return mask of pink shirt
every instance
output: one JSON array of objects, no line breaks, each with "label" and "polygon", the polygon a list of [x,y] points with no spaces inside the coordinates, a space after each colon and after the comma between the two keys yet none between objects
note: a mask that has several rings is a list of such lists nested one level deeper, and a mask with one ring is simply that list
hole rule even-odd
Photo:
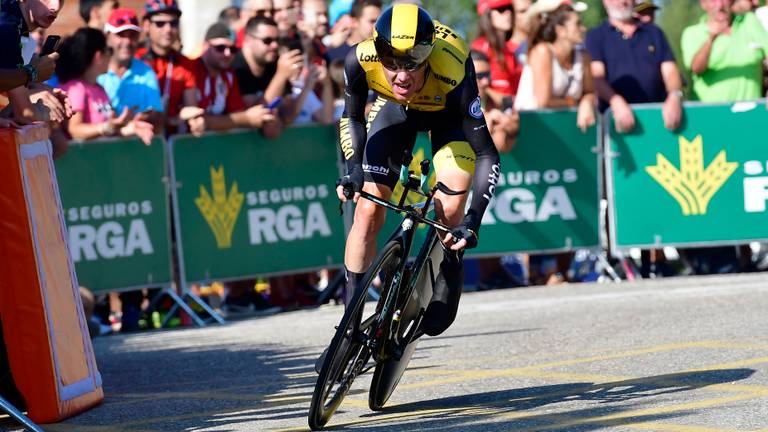
[{"label": "pink shirt", "polygon": [[108,97],[104,89],[98,84],[91,84],[82,80],[71,80],[59,86],[68,93],[69,100],[74,112],[83,112],[83,122],[89,124],[106,122],[111,116],[113,111]]}]

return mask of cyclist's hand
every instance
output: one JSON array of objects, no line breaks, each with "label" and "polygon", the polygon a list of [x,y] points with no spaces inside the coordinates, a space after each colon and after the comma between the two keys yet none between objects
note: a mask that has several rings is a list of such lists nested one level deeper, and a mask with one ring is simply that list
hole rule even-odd
[{"label": "cyclist's hand", "polygon": [[337,180],[337,190],[336,188],[338,199],[345,203],[349,199],[353,199],[353,202],[357,202],[360,196],[364,180],[363,173],[361,168],[351,170],[351,172]]},{"label": "cyclist's hand", "polygon": [[478,241],[476,233],[464,224],[461,224],[445,236],[444,242],[449,245],[451,250],[471,249],[477,247]]}]

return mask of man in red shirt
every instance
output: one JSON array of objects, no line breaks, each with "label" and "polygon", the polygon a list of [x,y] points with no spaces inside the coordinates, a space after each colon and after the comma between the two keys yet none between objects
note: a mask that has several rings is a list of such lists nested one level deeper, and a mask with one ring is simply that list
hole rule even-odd
[{"label": "man in red shirt", "polygon": [[[144,30],[148,36],[147,45],[137,52],[137,56],[151,67],[156,73],[162,97],[162,101],[167,118],[166,130],[169,135],[185,128],[180,126],[186,120],[204,114],[197,106],[195,79],[193,71],[194,62],[177,51],[176,47],[180,40],[179,21],[181,13],[175,0],[147,0],[143,22]],[[180,116],[183,108],[184,114]]]},{"label": "man in red shirt", "polygon": [[206,115],[190,120],[190,125],[193,129],[197,129],[202,125],[205,130],[223,130],[241,127],[254,128],[262,128],[266,136],[275,136],[280,133],[281,126],[274,111],[261,105],[256,105],[246,110],[240,92],[234,71],[231,67],[236,51],[234,35],[226,25],[221,23],[217,23],[208,28],[205,36],[204,51],[201,57],[195,61],[194,70],[197,92],[198,106],[206,111]]}]

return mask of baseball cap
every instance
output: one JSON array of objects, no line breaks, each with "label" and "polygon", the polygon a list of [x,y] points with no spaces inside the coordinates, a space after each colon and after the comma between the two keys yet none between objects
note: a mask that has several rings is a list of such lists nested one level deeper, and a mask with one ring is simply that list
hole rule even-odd
[{"label": "baseball cap", "polygon": [[635,5],[634,10],[634,12],[639,13],[645,12],[648,11],[648,12],[656,10],[660,8],[652,1],[642,1]]},{"label": "baseball cap", "polygon": [[204,40],[207,41],[214,39],[224,38],[229,39],[233,41],[235,40],[235,36],[232,32],[228,26],[220,22],[217,22],[210,26],[207,30],[205,34]]},{"label": "baseball cap", "polygon": [[539,14],[551,13],[564,4],[572,7],[575,12],[581,13],[588,9],[588,5],[585,3],[580,1],[562,0],[537,0],[528,10],[527,12],[529,16],[533,16]]},{"label": "baseball cap", "polygon": [[477,11],[480,16],[489,10],[507,6],[512,6],[512,0],[478,0],[477,5]]},{"label": "baseball cap", "polygon": [[176,0],[147,0],[144,7],[145,14],[144,17],[147,18],[154,14],[159,13],[165,13],[174,14],[180,16],[182,12],[178,6]]},{"label": "baseball cap", "polygon": [[124,8],[119,8],[112,11],[106,24],[104,30],[107,33],[112,33],[116,34],[128,30],[132,30],[140,33],[141,31],[136,13],[132,9]]}]

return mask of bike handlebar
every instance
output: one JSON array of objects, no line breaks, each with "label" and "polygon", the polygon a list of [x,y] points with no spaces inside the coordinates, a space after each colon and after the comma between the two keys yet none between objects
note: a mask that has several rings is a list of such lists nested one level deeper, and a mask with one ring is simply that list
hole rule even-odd
[{"label": "bike handlebar", "polygon": [[[409,166],[413,156],[406,150],[400,172],[399,180],[404,189],[399,204],[395,205],[374,195],[364,191],[360,191],[360,196],[379,205],[399,213],[404,213],[421,223],[424,223],[446,233],[450,233],[451,229],[445,225],[435,220],[426,217],[427,211],[420,213],[412,206],[404,205],[408,192],[414,192],[426,198],[424,204],[425,208],[429,205],[436,191],[439,191],[450,196],[455,196],[467,193],[467,191],[454,191],[444,184],[438,181],[433,188],[429,188],[428,183],[430,167],[430,161],[427,159],[421,161],[420,166],[421,174],[419,178],[412,176],[413,171],[409,171]],[[349,200],[353,199],[355,192],[352,188],[344,186],[343,191],[343,195]]]}]

